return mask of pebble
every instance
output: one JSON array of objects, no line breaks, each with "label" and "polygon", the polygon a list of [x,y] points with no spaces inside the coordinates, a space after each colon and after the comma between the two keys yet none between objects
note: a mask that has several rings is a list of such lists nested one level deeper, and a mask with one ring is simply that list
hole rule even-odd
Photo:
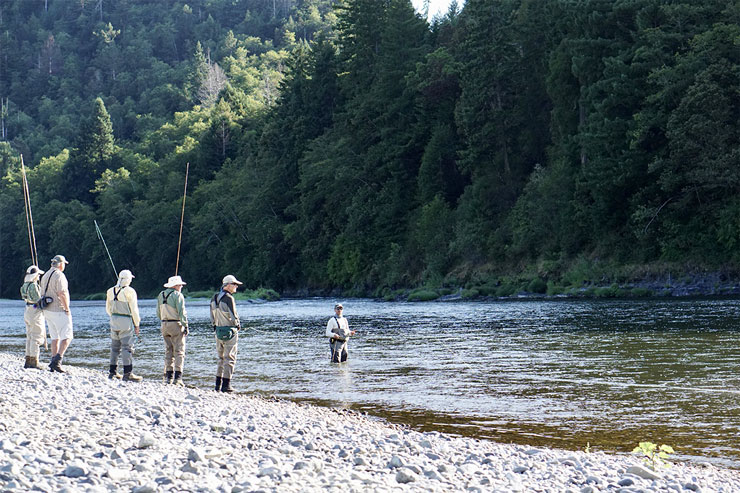
[{"label": "pebble", "polygon": [[24,371],[22,357],[0,352],[0,381],[4,387],[0,400],[0,421],[3,427],[0,442],[0,491],[87,492],[125,491],[142,493],[165,491],[239,492],[366,491],[570,492],[574,493],[619,492],[735,492],[740,491],[740,478],[735,470],[681,463],[656,472],[645,467],[636,456],[535,448],[435,433],[421,433],[360,414],[255,396],[233,395],[227,398],[204,389],[169,386],[155,381],[129,385],[107,379],[107,373],[69,366],[66,375]]}]

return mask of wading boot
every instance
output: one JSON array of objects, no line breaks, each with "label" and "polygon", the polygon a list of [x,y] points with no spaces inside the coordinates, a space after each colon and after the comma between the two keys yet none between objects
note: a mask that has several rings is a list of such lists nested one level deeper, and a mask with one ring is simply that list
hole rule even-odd
[{"label": "wading boot", "polygon": [[216,377],[215,390],[217,391],[221,391],[222,380],[223,379],[219,376]]},{"label": "wading boot", "polygon": [[182,380],[182,372],[180,371],[174,371],[173,385],[184,386],[184,384]]},{"label": "wading boot", "polygon": [[58,354],[51,358],[52,359],[50,363],[50,371],[53,372],[65,373],[61,366],[62,356]]},{"label": "wading boot", "polygon": [[124,365],[124,374],[122,379],[123,381],[132,382],[140,382],[144,379],[142,377],[137,375],[133,374],[132,369],[132,365]]},{"label": "wading boot", "polygon": [[108,378],[111,379],[119,379],[123,378],[121,374],[117,373],[117,365],[110,365]]},{"label": "wading boot", "polygon": [[165,374],[164,379],[164,383],[168,384],[172,384],[173,382],[173,371],[166,371]]},{"label": "wading boot", "polygon": [[38,369],[38,359],[30,356],[26,356],[25,358],[24,369]]},{"label": "wading boot", "polygon": [[222,378],[221,392],[231,393],[234,391],[233,390],[230,385],[230,380],[232,379]]}]

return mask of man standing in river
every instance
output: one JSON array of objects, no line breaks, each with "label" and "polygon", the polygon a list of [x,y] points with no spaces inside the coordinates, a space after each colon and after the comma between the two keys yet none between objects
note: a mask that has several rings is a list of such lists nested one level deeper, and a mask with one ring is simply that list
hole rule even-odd
[{"label": "man standing in river", "polygon": [[178,276],[171,276],[164,285],[166,289],[157,296],[157,315],[161,322],[161,331],[165,345],[165,383],[179,385],[183,385],[182,380],[186,341],[188,330],[188,321],[184,298],[181,292],[182,288],[186,283]]},{"label": "man standing in river", "polygon": [[347,361],[348,357],[348,342],[349,336],[354,335],[356,331],[350,331],[347,320],[343,315],[343,304],[337,303],[334,308],[336,314],[328,320],[326,330],[326,335],[329,339],[331,354],[331,361],[335,363],[339,363]]},{"label": "man standing in river", "polygon": [[50,371],[64,373],[60,365],[73,337],[73,328],[70,307],[70,297],[67,278],[64,273],[67,264],[69,263],[63,255],[56,255],[51,261],[51,268],[41,277],[40,286],[42,290],[41,296],[51,298],[51,302],[44,308],[44,314],[48,326],[51,343],[51,351],[52,355],[49,367]]}]

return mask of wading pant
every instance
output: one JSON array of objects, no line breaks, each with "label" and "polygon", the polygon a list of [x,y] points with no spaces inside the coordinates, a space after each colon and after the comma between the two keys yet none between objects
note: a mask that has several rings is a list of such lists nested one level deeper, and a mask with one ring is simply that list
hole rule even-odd
[{"label": "wading pant", "polygon": [[134,329],[131,317],[120,315],[112,315],[110,323],[111,333],[111,345],[110,366],[118,366],[119,354],[121,360],[121,364],[125,366],[132,365],[134,334]]},{"label": "wading pant", "polygon": [[228,379],[231,379],[234,371],[237,356],[238,332],[236,332],[233,338],[226,341],[216,338],[216,342],[218,358],[218,364],[216,376]]},{"label": "wading pant", "polygon": [[345,362],[348,358],[347,341],[340,341],[330,340],[331,357],[331,361],[335,363]]},{"label": "wading pant", "polygon": [[25,356],[38,358],[40,353],[39,346],[44,343],[46,330],[45,325],[45,319],[43,311],[31,305],[26,305],[24,315],[24,319],[26,327],[26,349]]},{"label": "wading pant", "polygon": [[165,345],[165,372],[172,371],[183,371],[186,341],[186,337],[183,333],[183,326],[178,322],[162,321],[161,330]]}]

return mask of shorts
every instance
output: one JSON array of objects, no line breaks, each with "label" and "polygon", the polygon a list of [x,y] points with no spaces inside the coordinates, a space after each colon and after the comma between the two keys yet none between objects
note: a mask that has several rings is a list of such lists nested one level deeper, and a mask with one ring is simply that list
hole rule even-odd
[{"label": "shorts", "polygon": [[44,312],[49,330],[50,340],[56,340],[73,339],[73,330],[71,314],[61,311],[46,311]]}]

